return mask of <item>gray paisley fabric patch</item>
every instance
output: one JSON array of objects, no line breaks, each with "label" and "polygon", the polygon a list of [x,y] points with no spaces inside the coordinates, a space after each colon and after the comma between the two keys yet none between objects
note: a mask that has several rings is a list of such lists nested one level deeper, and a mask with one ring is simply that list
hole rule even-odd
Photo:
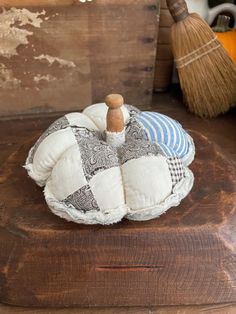
[{"label": "gray paisley fabric patch", "polygon": [[126,126],[126,141],[130,141],[134,139],[147,140],[148,140],[146,133],[142,126],[139,123],[134,117],[131,117]]},{"label": "gray paisley fabric patch", "polygon": [[121,164],[123,164],[128,161],[132,159],[135,159],[146,156],[155,156],[159,154],[160,154],[160,152],[157,145],[148,141],[144,140],[141,140],[137,139],[139,140],[134,140],[127,142],[118,149],[118,153],[120,160]]},{"label": "gray paisley fabric patch", "polygon": [[94,175],[99,172],[113,167],[119,166],[119,160],[115,148],[109,146],[103,141],[98,138],[102,134],[95,131],[91,131],[87,129],[83,128],[72,128],[77,141],[81,155],[84,174],[88,182],[89,182]]},{"label": "gray paisley fabric patch", "polygon": [[133,116],[140,112],[140,110],[134,106],[133,105],[129,105],[125,104],[126,109],[129,111],[130,116]]},{"label": "gray paisley fabric patch", "polygon": [[63,202],[68,206],[72,205],[78,210],[85,212],[93,210],[98,211],[100,210],[98,205],[96,201],[89,185],[86,185],[84,186],[72,194],[67,197]]},{"label": "gray paisley fabric patch", "polygon": [[52,134],[57,131],[68,127],[69,126],[69,122],[65,116],[62,117],[58,119],[48,127],[48,128],[40,137],[35,144],[32,150],[31,154],[29,158],[29,163],[32,163],[33,161],[34,156],[39,146],[44,139],[51,134]]},{"label": "gray paisley fabric patch", "polygon": [[182,161],[177,157],[168,157],[167,160],[171,176],[172,182],[172,186],[173,186],[178,182],[184,177],[184,169]]}]

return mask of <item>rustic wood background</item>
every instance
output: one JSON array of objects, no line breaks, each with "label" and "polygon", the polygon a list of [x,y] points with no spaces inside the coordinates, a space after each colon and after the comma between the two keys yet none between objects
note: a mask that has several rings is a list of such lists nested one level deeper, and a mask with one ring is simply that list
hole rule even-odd
[{"label": "rustic wood background", "polygon": [[42,0],[38,1],[28,0],[12,0],[6,1],[0,0],[1,13],[0,14],[0,116],[71,110],[80,110],[92,103],[102,101],[107,93],[116,92],[124,95],[126,101],[141,107],[151,102],[153,84],[159,4],[159,0],[95,0],[85,3],[69,0]]}]

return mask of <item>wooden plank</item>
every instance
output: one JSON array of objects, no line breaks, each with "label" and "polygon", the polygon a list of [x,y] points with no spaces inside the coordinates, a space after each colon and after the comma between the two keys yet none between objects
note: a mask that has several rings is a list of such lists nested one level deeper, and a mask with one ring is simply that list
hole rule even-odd
[{"label": "wooden plank", "polygon": [[168,9],[166,5],[166,0],[162,0],[161,3],[160,17],[159,28],[157,48],[155,68],[154,83],[154,91],[158,92],[162,92],[167,90],[167,89],[171,83],[172,78],[173,58],[171,47],[171,38],[170,33],[171,27],[173,20]]},{"label": "wooden plank", "polygon": [[147,307],[121,307],[91,308],[76,308],[52,309],[47,308],[45,309],[16,307],[12,306],[0,305],[0,314],[17,314],[21,313],[28,314],[75,314],[197,314],[201,313],[208,314],[236,314],[236,305],[232,304],[222,304],[216,305],[212,304],[210,305],[188,306],[169,306]]},{"label": "wooden plank", "polygon": [[171,60],[173,63],[173,56],[171,48],[171,46],[167,44],[161,44],[157,46],[157,60],[161,60],[159,61],[166,60]]},{"label": "wooden plank", "polygon": [[141,106],[151,103],[156,47],[158,1],[154,0],[128,0],[101,0],[92,2],[80,3],[75,6],[54,6],[45,8],[39,7],[11,8],[0,13],[0,26],[2,30],[2,42],[0,48],[0,116],[69,110],[82,110],[86,105],[96,102],[103,101],[105,95],[114,92],[122,93],[126,101]]},{"label": "wooden plank", "polygon": [[[2,166],[0,197],[1,201],[0,242],[0,300],[5,303],[28,306],[66,306],[70,305],[93,306],[136,306],[192,304],[236,302],[235,285],[236,280],[235,267],[235,239],[232,235],[235,229],[236,207],[236,167],[214,144],[198,133],[193,133],[197,149],[197,157],[192,167],[195,177],[195,185],[190,195],[177,208],[173,208],[158,219],[144,222],[123,221],[118,224],[107,227],[99,226],[84,226],[66,222],[52,214],[45,205],[42,190],[33,184],[22,167],[28,150],[39,131],[39,123],[43,129],[48,123],[48,119],[23,121],[24,127],[23,131],[28,140],[11,154]],[[16,133],[15,142],[19,138],[13,121],[12,130]],[[36,124],[36,131],[31,127]]]},{"label": "wooden plank", "polygon": [[160,15],[160,27],[171,27],[171,26],[173,23],[173,19],[168,9],[161,8]]},{"label": "wooden plank", "polygon": [[167,5],[166,0],[161,0],[160,2],[161,8],[167,8]]},{"label": "wooden plank", "polygon": [[159,29],[158,44],[171,44],[170,28],[168,27],[162,27]]},{"label": "wooden plank", "polygon": [[155,92],[161,92],[166,91],[167,88],[170,84],[170,82],[173,70],[173,61],[171,60],[159,60],[157,66],[156,70],[156,74],[154,82],[154,88]]},{"label": "wooden plank", "polygon": [[0,6],[3,7],[27,7],[32,6],[30,7],[37,6],[37,7],[42,6],[46,7],[49,6],[61,6],[78,4],[81,1],[77,0],[0,0]]}]

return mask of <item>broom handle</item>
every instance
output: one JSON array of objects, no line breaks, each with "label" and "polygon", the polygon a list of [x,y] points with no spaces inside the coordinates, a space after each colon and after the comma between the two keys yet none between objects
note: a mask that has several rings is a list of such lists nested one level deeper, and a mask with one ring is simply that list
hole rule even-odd
[{"label": "broom handle", "polygon": [[189,14],[187,5],[185,1],[186,0],[166,0],[168,8],[175,22],[177,22],[181,21],[186,18]]}]

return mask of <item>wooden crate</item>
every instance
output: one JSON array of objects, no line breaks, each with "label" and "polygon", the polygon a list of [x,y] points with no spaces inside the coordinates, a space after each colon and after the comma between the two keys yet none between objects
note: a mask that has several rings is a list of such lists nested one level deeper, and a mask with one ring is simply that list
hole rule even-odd
[{"label": "wooden crate", "polygon": [[5,7],[0,14],[1,41],[0,50],[0,116],[5,116],[18,114],[41,113],[60,111],[80,110],[91,103],[102,101],[105,95],[112,92],[117,92],[124,95],[126,102],[135,104],[141,107],[151,102],[156,49],[158,0],[94,0],[90,2],[83,3],[71,0],[0,0],[0,6]]}]

